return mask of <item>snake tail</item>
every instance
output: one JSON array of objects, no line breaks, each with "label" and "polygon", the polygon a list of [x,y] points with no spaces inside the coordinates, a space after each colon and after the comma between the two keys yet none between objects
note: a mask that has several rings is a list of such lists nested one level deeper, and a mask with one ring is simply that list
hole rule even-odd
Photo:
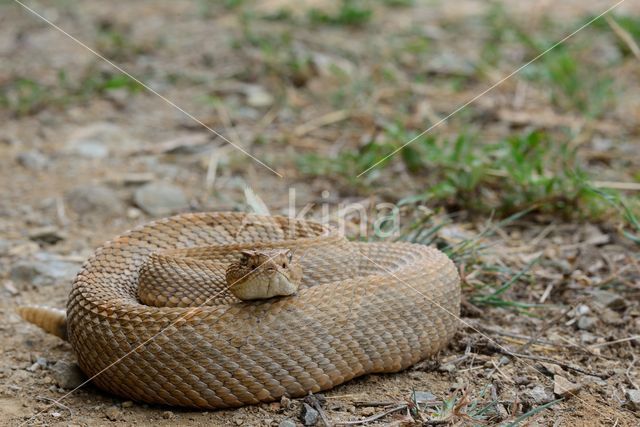
[{"label": "snake tail", "polygon": [[17,308],[17,313],[25,320],[39,327],[45,331],[67,341],[67,334],[66,313],[64,310],[42,306],[30,305],[28,306],[21,306]]}]

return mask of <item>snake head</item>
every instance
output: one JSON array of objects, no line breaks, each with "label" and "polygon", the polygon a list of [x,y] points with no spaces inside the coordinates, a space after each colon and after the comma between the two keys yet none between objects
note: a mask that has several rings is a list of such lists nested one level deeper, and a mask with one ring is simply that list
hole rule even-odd
[{"label": "snake head", "polygon": [[266,250],[244,250],[240,252],[241,256],[240,260],[229,265],[226,272],[227,285],[231,293],[242,300],[264,299],[279,296],[286,296],[296,294],[302,278],[302,271],[299,265],[293,260],[293,251],[290,249]]}]

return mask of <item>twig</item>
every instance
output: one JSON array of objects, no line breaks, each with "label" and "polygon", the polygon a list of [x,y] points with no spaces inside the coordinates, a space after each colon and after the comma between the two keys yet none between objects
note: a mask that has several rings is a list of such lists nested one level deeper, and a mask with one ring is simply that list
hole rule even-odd
[{"label": "twig", "polygon": [[636,58],[640,60],[640,49],[636,43],[633,37],[623,28],[608,14],[604,18],[608,24],[612,29],[617,36],[624,42]]},{"label": "twig", "polygon": [[497,371],[506,381],[508,383],[512,385],[515,384],[515,383],[512,378],[511,378],[504,373],[500,368],[499,364],[498,364],[493,360],[491,360],[492,365],[493,363],[494,368],[494,372]]},{"label": "twig", "polygon": [[[475,323],[473,326],[485,332],[494,334],[513,338],[523,340],[531,340],[532,338],[531,336],[519,334],[511,332],[493,328],[482,326]],[[536,341],[541,344],[546,345],[559,347],[561,345],[555,343],[548,340],[538,339]]]},{"label": "twig", "polygon": [[363,424],[375,421],[394,412],[407,408],[407,404],[402,404],[388,410],[380,413],[361,420],[346,421],[337,423],[336,425],[354,425]]},{"label": "twig", "polygon": [[385,406],[385,407],[393,405],[397,403],[398,402],[382,401],[357,401],[352,403],[354,404],[352,405],[359,407],[381,407]]},{"label": "twig", "polygon": [[559,366],[566,370],[570,370],[590,376],[598,377],[602,379],[607,379],[612,375],[599,373],[588,371],[561,361],[556,360],[548,357],[537,356],[511,352],[504,349],[500,349],[500,352],[506,355],[518,358],[522,358],[540,361],[542,362],[554,364]]},{"label": "twig", "polygon": [[613,341],[612,341],[601,343],[593,344],[588,347],[590,348],[597,348],[606,346],[620,343],[630,341],[636,339],[640,339],[640,335],[635,335]]},{"label": "twig", "polygon": [[595,181],[591,184],[597,188],[615,189],[619,190],[640,191],[640,183],[630,182],[605,181],[604,181]]},{"label": "twig", "polygon": [[526,343],[520,347],[519,351],[525,351],[533,344],[545,333],[554,325],[560,320],[568,314],[573,308],[571,305],[569,308],[554,318],[546,322]]},{"label": "twig", "polygon": [[350,111],[346,110],[337,110],[316,118],[299,126],[294,129],[294,135],[297,137],[301,137],[314,130],[321,127],[341,121],[346,119],[351,115]]},{"label": "twig", "polygon": [[319,401],[315,395],[311,394],[308,396],[303,400],[315,408],[318,412],[323,422],[323,423],[326,427],[330,427],[334,425],[331,422],[328,418]]},{"label": "twig", "polygon": [[57,400],[42,396],[37,396],[36,399],[39,400],[43,401],[50,402],[54,405],[67,410],[69,413],[72,418],[73,416],[73,412],[71,408],[63,404],[58,400]]}]

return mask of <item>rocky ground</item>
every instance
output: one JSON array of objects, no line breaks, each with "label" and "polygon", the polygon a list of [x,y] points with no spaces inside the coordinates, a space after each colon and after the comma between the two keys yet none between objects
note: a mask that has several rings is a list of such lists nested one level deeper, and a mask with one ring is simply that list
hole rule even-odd
[{"label": "rocky ground", "polygon": [[[4,425],[318,425],[357,421],[363,425],[411,424],[598,425],[632,426],[640,423],[640,377],[637,362],[640,345],[640,256],[628,221],[615,209],[592,214],[583,202],[559,209],[558,200],[537,199],[530,204],[499,205],[494,200],[506,200],[509,175],[491,166],[488,174],[497,179],[474,194],[496,209],[481,210],[464,204],[466,192],[402,206],[403,226],[425,217],[436,244],[460,249],[452,252],[461,273],[465,298],[460,333],[440,356],[399,374],[366,376],[315,397],[228,410],[204,412],[146,405],[109,396],[89,384],[69,393],[84,380],[69,345],[24,323],[13,311],[21,303],[64,307],[73,278],[83,262],[101,243],[136,225],[174,213],[210,210],[255,210],[258,202],[244,191],[247,185],[272,213],[287,214],[293,189],[297,210],[312,202],[309,216],[319,218],[324,203],[334,212],[341,203],[362,203],[367,209],[421,193],[431,176],[429,167],[389,162],[359,181],[352,176],[363,170],[366,143],[393,125],[421,132],[531,58],[524,48],[527,38],[520,34],[517,42],[494,30],[518,25],[534,45],[541,36],[556,41],[614,3],[605,1],[535,2],[497,2],[381,1],[367,7],[358,2],[212,2],[202,1],[81,2],[27,2],[30,7],[144,82],[146,89],[15,2],[0,2],[0,422]],[[640,188],[640,97],[638,92],[640,27],[616,27],[601,20],[574,41],[593,62],[560,62],[581,78],[567,81],[550,65],[550,81],[515,76],[433,131],[441,138],[467,132],[482,142],[540,128],[578,152],[577,160],[600,187],[614,189],[633,203]],[[639,3],[629,0],[616,11],[622,24],[640,14]],[[591,76],[602,75],[614,96],[584,82],[580,70]],[[265,163],[268,168],[246,156],[203,126],[209,127]],[[521,208],[531,209],[528,214],[502,221]],[[325,158],[334,168],[316,170]],[[501,60],[487,65],[492,54]],[[349,233],[360,226],[350,222]]]}]

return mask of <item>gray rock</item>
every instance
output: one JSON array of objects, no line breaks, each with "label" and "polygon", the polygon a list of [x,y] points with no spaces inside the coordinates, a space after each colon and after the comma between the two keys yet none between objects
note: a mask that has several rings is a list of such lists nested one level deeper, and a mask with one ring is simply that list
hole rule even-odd
[{"label": "gray rock", "polygon": [[42,170],[47,167],[49,162],[48,158],[38,151],[36,150],[32,150],[19,153],[16,159],[19,164],[24,167],[31,170]]},{"label": "gray rock", "polygon": [[567,397],[575,395],[582,388],[581,384],[574,383],[570,381],[566,378],[560,375],[554,375],[554,394],[559,397]]},{"label": "gray rock", "polygon": [[576,314],[576,315],[581,316],[588,314],[591,310],[588,305],[580,304],[582,305],[578,305],[575,310]]},{"label": "gray rock", "polygon": [[273,96],[262,87],[257,85],[250,85],[246,88],[245,92],[247,99],[247,103],[249,106],[258,108],[263,107],[267,107],[273,104],[274,100]]},{"label": "gray rock", "polygon": [[186,195],[180,188],[167,183],[157,182],[159,183],[150,183],[137,189],[134,195],[134,201],[137,206],[148,214],[155,216],[163,216],[179,212],[189,208],[189,203]]},{"label": "gray rock", "polygon": [[30,283],[36,286],[46,286],[61,282],[70,282],[76,275],[80,268],[81,264],[60,259],[54,254],[46,252],[39,252],[34,255],[32,260],[19,261],[12,266],[10,273],[11,280],[17,283]]},{"label": "gray rock", "polygon": [[66,234],[54,226],[45,226],[33,229],[29,231],[29,239],[37,242],[49,244],[55,244],[60,241],[64,240],[66,238]]},{"label": "gray rock", "polygon": [[111,406],[111,407],[106,408],[104,412],[106,418],[110,420],[111,421],[118,421],[122,419],[122,414],[119,408],[115,406]]},{"label": "gray rock", "polygon": [[49,371],[59,387],[66,389],[74,389],[79,386],[85,381],[85,377],[77,364],[64,361],[57,361],[53,366],[49,367]]},{"label": "gray rock", "polygon": [[70,154],[88,158],[100,159],[105,158],[111,154],[122,154],[139,146],[139,143],[131,138],[125,131],[118,126],[110,123],[94,123],[76,130],[71,136],[65,145],[65,151]]},{"label": "gray rock", "polygon": [[591,292],[595,302],[599,305],[613,310],[623,310],[626,306],[626,302],[623,297],[618,294],[614,292],[603,290],[597,290]]},{"label": "gray rock", "polygon": [[627,389],[625,392],[625,397],[628,401],[624,405],[633,411],[640,412],[640,390]]},{"label": "gray rock", "polygon": [[589,316],[583,316],[578,319],[577,325],[578,329],[585,330],[589,331],[594,329],[596,325],[597,321],[597,319],[593,317]]},{"label": "gray rock", "polygon": [[8,240],[0,238],[0,255],[4,255],[8,252],[12,245],[12,242]]},{"label": "gray rock", "polygon": [[296,422],[288,418],[287,418],[283,420],[278,424],[278,427],[296,427]]},{"label": "gray rock", "polygon": [[109,154],[109,150],[107,146],[104,145],[98,141],[81,141],[74,146],[73,153],[81,157],[100,159],[106,158]]},{"label": "gray rock", "polygon": [[72,210],[81,215],[96,215],[100,217],[119,216],[124,213],[125,207],[123,203],[115,192],[109,188],[101,185],[90,185],[76,188],[67,194],[66,200]]},{"label": "gray rock", "polygon": [[412,396],[416,403],[426,403],[436,401],[438,400],[436,396],[432,393],[430,392],[418,391],[414,391]]},{"label": "gray rock", "polygon": [[467,77],[474,74],[476,68],[474,64],[467,60],[463,59],[459,56],[449,52],[445,52],[431,57],[427,66],[427,71],[436,74]]},{"label": "gray rock", "polygon": [[553,394],[549,392],[542,386],[538,385],[533,388],[534,389],[529,390],[525,393],[528,398],[535,404],[539,405],[551,402],[554,398]]},{"label": "gray rock", "polygon": [[306,403],[303,403],[300,415],[301,420],[305,426],[315,426],[318,420],[319,416],[319,412]]},{"label": "gray rock", "polygon": [[581,333],[580,338],[581,343],[586,344],[592,344],[596,342],[597,338],[598,337],[589,332],[585,332]]},{"label": "gray rock", "polygon": [[35,361],[30,367],[26,368],[26,370],[30,372],[34,372],[47,367],[47,361],[45,358],[41,357],[37,357]]}]

